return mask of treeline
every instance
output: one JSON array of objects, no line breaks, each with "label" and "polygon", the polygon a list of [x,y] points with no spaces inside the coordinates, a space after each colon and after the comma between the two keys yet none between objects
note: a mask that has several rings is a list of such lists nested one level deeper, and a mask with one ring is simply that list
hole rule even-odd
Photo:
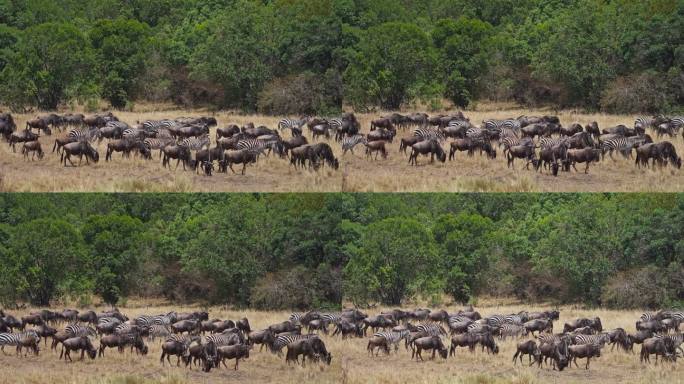
[{"label": "treeline", "polygon": [[514,101],[526,105],[548,104],[557,107],[579,107],[610,112],[666,112],[680,109],[684,102],[684,4],[681,0],[618,1],[594,0],[266,0],[36,0],[32,1],[0,1],[0,102],[18,111],[28,107],[51,109],[80,102],[93,110],[101,98],[116,108],[132,108],[136,101],[171,102],[186,106],[209,106],[215,108],[234,108],[271,114],[335,113],[345,104],[361,111],[377,107],[392,109],[419,103],[438,110],[445,99],[462,108],[477,100]]},{"label": "treeline", "polygon": [[379,303],[398,305],[404,300],[418,298],[439,301],[447,294],[456,302],[469,302],[482,295],[516,297],[523,300],[641,308],[682,306],[684,298],[684,195],[586,194],[455,195],[451,194],[143,194],[127,195],[13,194],[0,197],[0,298],[5,305],[25,301],[41,306],[62,298],[87,302],[95,294],[111,304],[129,296],[164,297],[176,301],[196,301],[268,308],[338,307],[344,298],[360,305]]}]

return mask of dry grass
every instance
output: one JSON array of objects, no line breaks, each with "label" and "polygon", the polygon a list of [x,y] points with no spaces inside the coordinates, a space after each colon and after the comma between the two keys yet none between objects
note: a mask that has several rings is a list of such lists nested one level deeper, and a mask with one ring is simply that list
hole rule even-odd
[{"label": "dry grass", "polygon": [[[469,158],[462,153],[457,153],[457,161],[431,164],[424,158],[419,159],[419,167],[408,166],[406,156],[398,152],[399,139],[389,146],[389,159],[370,161],[363,156],[363,148],[357,147],[356,155],[348,154],[342,157],[340,145],[330,142],[341,163],[340,170],[335,172],[326,167],[318,172],[294,170],[285,159],[265,158],[256,165],[249,167],[245,176],[237,174],[216,174],[211,178],[180,170],[164,170],[156,155],[152,161],[122,160],[120,154],[115,154],[114,162],[104,163],[105,143],[100,145],[101,160],[99,164],[74,168],[61,166],[57,155],[50,152],[57,133],[50,137],[41,137],[40,141],[48,153],[43,161],[25,162],[19,153],[12,153],[7,145],[0,146],[1,189],[5,191],[38,191],[177,192],[197,191],[270,192],[304,191],[309,192],[438,192],[551,192],[562,191],[671,192],[684,190],[684,173],[670,168],[663,170],[640,170],[634,167],[633,161],[616,157],[616,161],[609,160],[591,167],[589,173],[562,173],[559,177],[523,170],[521,162],[516,162],[516,170],[508,169],[501,152],[494,162],[478,156]],[[142,106],[143,112],[118,112],[121,119],[129,123],[146,120],[212,114],[206,111],[169,110],[161,106]],[[572,111],[561,111],[559,115],[563,123],[598,121],[601,128],[622,123],[632,126],[634,116],[577,113]],[[231,123],[244,124],[248,122],[275,127],[279,119],[274,117],[234,114],[230,112],[220,112],[215,114],[221,126]],[[514,109],[499,110],[492,106],[484,106],[487,111],[471,111],[467,113],[473,122],[479,122],[486,118],[505,118],[524,114],[531,115],[549,112]],[[363,131],[368,131],[371,118],[377,117],[380,113],[359,115]],[[18,127],[22,127],[31,115],[16,115]],[[679,152],[684,154],[684,145],[680,136],[674,140]],[[411,132],[399,132],[397,137],[408,136]]]},{"label": "dry grass", "polygon": [[[260,382],[297,383],[305,382],[330,383],[460,383],[466,384],[511,383],[521,384],[558,382],[567,383],[682,383],[681,367],[668,364],[657,366],[639,364],[638,355],[606,351],[602,357],[592,362],[589,370],[572,367],[560,373],[547,368],[513,366],[511,361],[516,341],[510,340],[500,343],[500,355],[492,356],[478,351],[473,355],[460,348],[455,358],[421,362],[412,361],[409,352],[402,347],[390,356],[368,357],[366,350],[366,339],[344,339],[322,336],[333,356],[332,366],[289,366],[280,358],[267,352],[254,351],[249,359],[241,363],[238,371],[222,369],[206,374],[198,371],[160,365],[158,359],[160,352],[159,343],[151,343],[149,355],[142,358],[128,353],[121,355],[109,349],[104,359],[66,364],[53,352],[43,350],[39,357],[18,358],[14,356],[2,356],[0,383],[137,383],[202,383]],[[600,316],[606,329],[621,326],[633,332],[633,325],[640,312],[627,311],[589,310],[563,307],[559,324],[571,318],[582,316]],[[235,311],[216,307],[209,309],[212,317],[231,318],[248,317],[255,330],[287,318],[288,312]],[[478,310],[484,314],[518,312],[523,306],[489,302]],[[121,309],[128,314],[157,313],[172,310],[170,306],[156,304],[152,306],[131,306]],[[197,308],[175,306],[175,310],[192,310]],[[547,308],[524,306],[528,310],[549,309]]]}]

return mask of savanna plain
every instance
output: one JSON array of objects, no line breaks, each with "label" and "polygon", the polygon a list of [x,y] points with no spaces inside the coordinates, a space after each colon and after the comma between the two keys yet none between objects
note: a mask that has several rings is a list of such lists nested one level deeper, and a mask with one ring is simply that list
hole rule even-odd
[{"label": "savanna plain", "polygon": [[[106,139],[97,145],[101,160],[96,164],[68,167],[61,164],[59,154],[52,152],[55,138],[66,135],[66,131],[40,136],[39,140],[46,154],[42,160],[26,161],[21,154],[21,143],[15,154],[7,144],[0,145],[0,190],[11,192],[65,191],[72,192],[189,192],[193,191],[258,192],[547,192],[670,192],[684,190],[684,172],[673,167],[640,169],[635,166],[633,158],[624,158],[618,154],[590,166],[588,174],[584,174],[584,164],[578,164],[578,172],[560,172],[556,178],[547,171],[539,172],[524,168],[524,162],[518,159],[510,169],[501,150],[497,147],[497,158],[492,160],[483,154],[470,157],[463,152],[457,152],[455,160],[430,164],[428,157],[418,157],[418,166],[408,165],[408,155],[399,151],[400,138],[413,135],[412,129],[399,130],[393,143],[388,144],[388,158],[375,160],[365,157],[363,145],[357,146],[353,154],[348,152],[343,155],[341,145],[332,139],[327,140],[340,163],[338,171],[325,166],[317,171],[294,168],[288,160],[273,156],[261,156],[257,163],[248,166],[245,175],[240,175],[240,164],[235,167],[237,173],[216,173],[209,177],[190,171],[163,168],[157,150],[150,161],[134,157],[125,160],[120,153],[114,153],[112,162],[105,162]],[[584,125],[596,121],[601,129],[623,124],[632,128],[636,116],[580,113],[573,111],[545,111],[483,106],[474,111],[465,111],[465,115],[477,126],[485,119],[500,119],[549,114],[558,115],[564,127],[576,122]],[[186,110],[141,105],[138,112],[116,112],[118,118],[132,125],[143,121],[178,117],[215,116],[220,128],[232,124],[243,125],[250,123],[276,128],[281,117],[237,114],[229,111],[217,112]],[[363,135],[369,132],[371,120],[391,112],[357,114]],[[671,138],[656,138],[654,132],[647,132],[657,141],[672,141],[679,154],[684,153],[684,142],[681,135]],[[23,129],[27,120],[35,117],[36,113],[14,115],[18,128]],[[211,127],[210,137],[214,146],[216,127]],[[311,143],[315,142],[305,127],[304,134]],[[287,140],[290,135],[289,130],[280,134]],[[448,141],[442,145],[448,153]]]},{"label": "savanna plain", "polygon": [[[401,345],[398,352],[371,358],[366,350],[367,338],[349,338],[344,340],[337,336],[321,335],[332,357],[331,366],[310,363],[305,366],[285,364],[285,359],[256,346],[247,360],[242,360],[236,372],[228,362],[229,368],[215,369],[206,374],[196,367],[192,370],[175,366],[175,357],[172,366],[159,364],[160,341],[148,342],[149,352],[146,357],[127,352],[120,354],[113,349],[106,350],[105,357],[69,363],[59,360],[59,351],[50,351],[50,346],[43,347],[39,356],[16,357],[11,347],[0,358],[0,383],[127,383],[222,383],[255,382],[300,383],[305,382],[328,383],[462,383],[467,384],[512,383],[526,384],[531,383],[667,383],[674,384],[684,382],[680,364],[640,364],[638,352],[641,346],[635,345],[635,354],[604,348],[601,358],[593,359],[588,370],[584,369],[584,360],[579,361],[579,368],[572,366],[561,372],[552,370],[549,365],[540,369],[536,365],[528,368],[526,356],[523,364],[513,365],[512,360],[519,339],[496,340],[501,350],[498,355],[490,355],[477,349],[473,354],[462,348],[458,349],[455,356],[444,360],[439,357],[421,362],[411,359],[411,353]],[[222,307],[172,306],[167,303],[129,300],[126,307],[118,308],[129,316],[177,311],[208,310],[210,318],[248,318],[253,330],[286,320],[291,312],[269,312],[249,310],[235,310]],[[586,309],[566,306],[560,308],[560,320],[555,323],[555,330],[568,320],[579,317],[601,317],[605,329],[623,327],[629,332],[634,332],[634,323],[642,313],[638,311],[616,311],[600,309]],[[551,306],[526,305],[503,300],[489,300],[476,308],[483,316],[495,313],[513,313],[522,310],[548,310]],[[364,312],[374,314],[386,309],[377,307]],[[27,308],[12,313],[24,314],[32,310]],[[461,308],[452,306],[444,308],[451,312]],[[99,341],[93,341],[96,349]]]}]

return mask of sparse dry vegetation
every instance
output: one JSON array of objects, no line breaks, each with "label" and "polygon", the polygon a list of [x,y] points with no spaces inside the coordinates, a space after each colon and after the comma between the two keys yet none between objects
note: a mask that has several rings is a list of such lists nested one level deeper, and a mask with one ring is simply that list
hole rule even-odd
[{"label": "sparse dry vegetation", "polygon": [[[343,157],[340,145],[331,140],[331,146],[341,163],[338,172],[326,167],[317,172],[293,169],[286,160],[273,157],[262,157],[257,165],[248,167],[246,175],[215,173],[213,177],[207,177],[190,172],[162,168],[157,152],[149,162],[138,158],[122,159],[120,154],[114,154],[114,162],[104,162],[105,140],[99,146],[101,161],[94,165],[78,167],[65,167],[59,163],[59,156],[51,151],[54,140],[60,133],[41,137],[40,142],[47,151],[45,160],[26,162],[19,152],[15,153],[4,143],[0,147],[0,166],[4,175],[2,189],[8,192],[66,191],[73,192],[97,191],[108,192],[187,192],[191,191],[272,192],[304,191],[309,192],[332,192],[337,191],[360,192],[557,192],[591,192],[614,191],[670,192],[684,190],[684,172],[669,167],[662,170],[636,169],[633,159],[624,159],[617,154],[615,161],[609,159],[591,166],[588,174],[572,172],[561,172],[558,177],[523,169],[522,162],[516,162],[516,169],[509,169],[499,149],[497,159],[491,161],[484,156],[468,157],[461,151],[453,162],[429,164],[426,158],[419,159],[419,167],[408,166],[408,157],[399,152],[399,138],[413,134],[410,130],[400,131],[394,142],[388,146],[389,157],[384,160],[371,161],[366,159],[361,146],[357,147],[354,155],[348,153]],[[622,124],[633,126],[634,116],[627,115],[588,114],[562,110],[558,115],[564,125],[576,122],[586,124],[596,120],[601,128]],[[142,112],[118,112],[117,116],[130,124],[143,120],[206,115],[212,112],[196,110],[177,110],[146,106]],[[229,112],[215,113],[221,127],[231,123],[244,124],[250,122],[276,128],[279,118],[260,115],[240,115]],[[493,109],[488,105],[489,110],[470,111],[465,114],[476,124],[487,118],[505,118],[551,112],[516,109]],[[368,132],[371,120],[381,113],[358,115],[364,133]],[[20,130],[36,114],[14,115]],[[680,154],[684,152],[682,136],[671,139]],[[210,136],[215,137],[213,127]]]},{"label": "sparse dry vegetation", "polygon": [[[199,370],[162,366],[159,362],[160,349],[159,342],[150,343],[150,352],[145,358],[128,353],[121,355],[110,349],[104,358],[66,364],[58,359],[58,354],[43,348],[39,357],[20,358],[13,356],[1,356],[2,363],[0,383],[52,383],[153,384],[265,382],[292,383],[312,382],[321,383],[450,383],[476,384],[501,383],[521,384],[544,383],[631,383],[638,384],[663,383],[676,384],[682,382],[681,364],[643,365],[639,363],[637,345],[635,354],[613,351],[606,347],[602,356],[592,363],[589,370],[573,367],[557,373],[548,367],[542,369],[512,364],[511,359],[515,351],[516,340],[498,341],[501,351],[496,357],[477,350],[472,354],[460,348],[455,356],[445,360],[418,362],[411,360],[410,353],[401,346],[398,353],[389,356],[369,357],[366,348],[367,339],[352,339],[342,340],[338,337],[322,336],[333,357],[331,366],[288,366],[283,359],[265,351],[253,350],[249,359],[241,363],[238,371],[222,368],[205,374]],[[560,328],[565,321],[578,317],[600,316],[606,329],[620,327],[634,332],[634,321],[641,315],[640,311],[616,311],[561,307],[561,318],[555,325]],[[231,318],[248,317],[253,329],[260,329],[287,318],[290,312],[267,312],[210,307],[210,317]],[[173,310],[192,311],[199,307],[181,307],[158,303],[144,303],[131,300],[126,308],[120,308],[123,312],[133,315],[145,313],[161,313]],[[532,306],[506,301],[489,300],[477,309],[483,314],[516,312],[522,309],[533,310],[549,309],[549,306]],[[377,313],[387,308],[374,308],[366,312]],[[447,311],[456,311],[458,307],[448,307]]]}]

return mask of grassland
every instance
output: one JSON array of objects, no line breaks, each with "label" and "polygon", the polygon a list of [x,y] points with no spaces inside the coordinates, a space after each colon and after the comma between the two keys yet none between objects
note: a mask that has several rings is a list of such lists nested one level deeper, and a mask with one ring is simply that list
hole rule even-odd
[{"label": "grassland", "polygon": [[[300,383],[305,382],[328,383],[462,383],[470,384],[505,383],[627,383],[633,384],[660,383],[678,384],[684,381],[680,365],[641,365],[638,358],[639,345],[635,348],[637,355],[605,349],[602,357],[592,363],[589,370],[573,367],[561,372],[554,371],[549,367],[541,369],[511,364],[516,342],[510,339],[500,343],[500,353],[494,356],[478,351],[471,354],[460,348],[455,358],[421,362],[411,361],[410,353],[402,348],[389,356],[369,357],[366,351],[366,339],[352,339],[342,340],[338,337],[322,336],[333,356],[331,366],[288,366],[283,359],[264,351],[254,350],[249,359],[241,363],[238,371],[219,369],[209,373],[160,365],[159,360],[160,350],[159,343],[150,343],[150,353],[144,357],[128,354],[121,355],[109,349],[104,358],[66,364],[58,359],[58,354],[44,349],[38,357],[19,358],[14,356],[0,356],[0,383],[168,383],[235,383],[239,382],[260,383]],[[568,307],[562,307],[560,323],[579,316],[600,316],[606,328],[623,327],[633,332],[634,322],[641,312],[628,311],[588,310]],[[209,308],[211,317],[232,318],[247,316],[254,330],[288,318],[289,312],[236,311],[217,307]],[[130,315],[165,312],[173,309],[186,311],[196,309],[192,307],[172,307],[165,305],[131,305],[120,309]],[[483,314],[516,312],[522,309],[536,310],[550,308],[505,304],[499,305],[493,302],[477,309]],[[373,314],[384,308],[374,308]]]},{"label": "grassland", "polygon": [[[492,161],[483,156],[468,157],[460,152],[454,162],[428,164],[427,158],[420,158],[418,167],[408,166],[407,157],[398,151],[399,139],[389,145],[389,158],[373,161],[365,158],[362,147],[357,147],[356,153],[342,156],[340,145],[331,141],[331,145],[340,159],[340,169],[336,171],[325,168],[317,172],[293,169],[287,160],[271,157],[260,160],[258,164],[248,167],[247,174],[216,174],[210,178],[188,171],[163,169],[156,153],[151,162],[140,159],[123,160],[120,154],[114,154],[114,162],[104,162],[105,142],[99,145],[101,161],[95,165],[65,168],[59,161],[59,155],[50,151],[58,132],[50,136],[41,136],[40,141],[47,153],[42,161],[28,162],[5,145],[0,145],[0,190],[12,192],[68,191],[137,192],[153,191],[168,192],[211,191],[244,192],[336,192],[340,191],[363,192],[537,192],[575,191],[590,192],[614,191],[619,192],[672,192],[684,190],[684,172],[675,170],[671,167],[664,170],[637,169],[631,160],[617,156],[615,161],[609,159],[591,167],[589,173],[561,173],[559,177],[522,169],[522,162],[516,162],[516,169],[509,169],[500,151],[496,160]],[[205,111],[176,110],[149,106],[139,112],[119,112],[117,116],[130,124],[145,120],[212,114]],[[563,124],[598,122],[601,128],[621,123],[631,126],[635,116],[576,113],[572,111],[562,111],[558,113]],[[275,117],[218,112],[214,114],[222,127],[230,123],[243,124],[250,122],[276,128],[279,119]],[[505,118],[526,114],[531,116],[552,111],[489,108],[465,113],[477,124],[486,118]],[[370,120],[381,114],[359,114],[363,133],[369,130]],[[20,130],[34,114],[14,115]],[[684,144],[681,136],[673,139],[679,153],[684,153]],[[399,131],[397,138],[410,135],[409,131]]]}]

